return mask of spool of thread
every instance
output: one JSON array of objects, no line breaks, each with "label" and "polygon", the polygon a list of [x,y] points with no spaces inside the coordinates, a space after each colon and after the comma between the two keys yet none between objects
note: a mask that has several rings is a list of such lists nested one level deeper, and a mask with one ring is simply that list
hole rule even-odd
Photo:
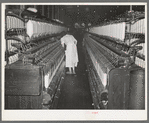
[{"label": "spool of thread", "polygon": [[145,109],[145,71],[142,69],[138,69],[140,70],[134,70],[130,72],[130,92],[129,105],[129,109]]}]

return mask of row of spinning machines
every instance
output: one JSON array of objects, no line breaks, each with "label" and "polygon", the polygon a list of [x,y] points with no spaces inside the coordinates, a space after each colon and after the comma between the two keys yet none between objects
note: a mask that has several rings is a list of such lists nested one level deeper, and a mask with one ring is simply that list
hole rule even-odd
[{"label": "row of spinning machines", "polygon": [[[32,17],[24,18],[13,13],[11,10],[6,13],[5,39],[6,43],[5,50],[5,109],[56,109],[61,90],[61,86],[64,80],[65,74],[65,69],[64,50],[61,46],[60,39],[63,35],[63,31],[68,31],[68,28],[63,25],[57,23],[46,21]],[[90,28],[84,32],[83,47],[88,74],[90,86],[94,107],[96,109],[145,109],[145,45],[145,37],[144,18],[136,21],[133,25],[130,23],[122,22],[104,25]],[[138,21],[140,27],[135,25]],[[132,26],[130,30],[130,25]]]},{"label": "row of spinning machines", "polygon": [[64,50],[61,45],[60,39],[63,35],[63,31],[67,31],[67,27],[59,23],[43,20],[39,18],[31,17],[30,16],[25,18],[21,16],[17,15],[11,11],[7,11],[6,16],[5,40],[6,38],[5,60],[5,109],[49,109],[56,108],[60,94],[61,85],[64,79],[65,71]]},{"label": "row of spinning machines", "polygon": [[95,27],[91,27],[85,34],[83,43],[84,47],[84,51],[86,56],[86,62],[90,84],[90,88],[95,109],[145,109],[145,28],[144,23],[145,25],[145,19],[141,17],[141,19],[137,20],[135,23],[125,22],[114,23]]}]

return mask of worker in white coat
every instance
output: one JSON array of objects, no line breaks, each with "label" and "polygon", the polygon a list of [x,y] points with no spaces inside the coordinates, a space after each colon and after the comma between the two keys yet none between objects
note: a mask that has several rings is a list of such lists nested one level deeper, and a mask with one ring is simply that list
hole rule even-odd
[{"label": "worker in white coat", "polygon": [[78,63],[78,58],[77,45],[77,41],[69,31],[68,33],[61,38],[61,43],[64,48],[64,45],[66,45],[65,56],[66,54],[66,67],[70,68],[69,69],[69,72],[65,72],[68,74],[76,74],[75,70],[75,66],[76,68]]}]

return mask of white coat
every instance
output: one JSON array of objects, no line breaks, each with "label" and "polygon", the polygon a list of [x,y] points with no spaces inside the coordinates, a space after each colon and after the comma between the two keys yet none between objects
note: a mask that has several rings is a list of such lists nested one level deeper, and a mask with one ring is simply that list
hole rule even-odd
[{"label": "white coat", "polygon": [[77,45],[76,47],[77,43],[77,40],[71,35],[67,34],[61,38],[61,43],[64,47],[64,43],[66,45],[66,49],[65,53],[66,57],[66,67],[77,67],[78,62],[78,58]]}]

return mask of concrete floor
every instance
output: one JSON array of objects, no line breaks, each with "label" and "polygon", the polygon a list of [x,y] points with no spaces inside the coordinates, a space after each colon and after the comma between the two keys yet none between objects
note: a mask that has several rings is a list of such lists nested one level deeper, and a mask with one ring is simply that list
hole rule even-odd
[{"label": "concrete floor", "polygon": [[[74,35],[78,42],[77,46],[78,50],[78,53],[79,61],[78,65],[76,69],[76,75],[66,75],[63,85],[62,84],[61,94],[58,105],[57,109],[93,109],[92,103],[92,99],[90,91],[89,82],[86,70],[85,59],[85,57],[82,50],[82,44],[83,36],[79,31],[78,33],[74,33],[76,34]],[[66,70],[67,72],[67,69]]]}]

